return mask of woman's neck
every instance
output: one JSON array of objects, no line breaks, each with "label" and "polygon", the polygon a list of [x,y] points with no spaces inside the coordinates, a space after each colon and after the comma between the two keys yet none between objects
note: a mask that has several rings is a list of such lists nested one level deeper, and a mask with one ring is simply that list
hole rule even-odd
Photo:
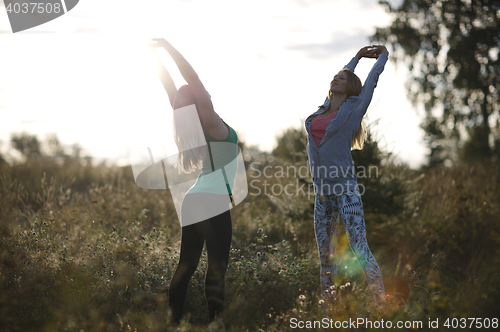
[{"label": "woman's neck", "polygon": [[329,114],[337,112],[342,104],[346,101],[347,97],[348,96],[333,96],[331,100],[330,101],[330,107],[328,111],[327,111]]}]

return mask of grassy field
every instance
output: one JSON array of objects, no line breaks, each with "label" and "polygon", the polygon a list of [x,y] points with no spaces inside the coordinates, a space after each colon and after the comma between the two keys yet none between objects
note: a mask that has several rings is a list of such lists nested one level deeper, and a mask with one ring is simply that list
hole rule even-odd
[{"label": "grassy field", "polygon": [[[226,281],[226,309],[223,317],[227,331],[289,331],[310,320],[334,325],[363,318],[384,326],[372,330],[394,330],[398,322],[406,323],[404,330],[449,330],[466,322],[466,326],[498,327],[500,300],[500,171],[496,164],[457,164],[452,167],[427,170],[416,170],[386,162],[375,179],[359,179],[367,186],[364,198],[368,242],[381,268],[388,298],[384,308],[376,308],[367,296],[366,281],[351,253],[345,235],[338,239],[339,275],[336,281],[338,301],[333,309],[320,304],[319,283],[319,263],[314,235],[313,218],[314,197],[306,192],[311,180],[306,176],[281,176],[274,173],[268,178],[258,172],[268,165],[270,172],[276,172],[280,166],[295,165],[290,161],[277,160],[270,155],[247,150],[246,155],[248,181],[253,181],[246,199],[232,210],[233,239]],[[175,331],[168,310],[168,286],[178,261],[181,230],[169,191],[145,190],[135,185],[130,167],[93,166],[79,157],[38,156],[22,162],[0,165],[0,331]],[[207,258],[204,253],[189,288],[185,319],[179,329],[185,331],[204,331],[209,321],[204,296],[204,274]],[[307,188],[292,195],[265,195],[264,190],[274,185]],[[371,331],[370,324],[356,326],[344,324],[339,330]],[[324,325],[315,325],[305,330],[325,330]],[[306,164],[303,158],[295,166]],[[428,325],[437,321],[438,327]]]}]

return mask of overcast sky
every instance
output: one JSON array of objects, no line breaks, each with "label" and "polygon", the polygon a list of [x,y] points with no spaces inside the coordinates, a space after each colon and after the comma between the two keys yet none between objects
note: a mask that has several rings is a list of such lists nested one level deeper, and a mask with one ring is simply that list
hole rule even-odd
[{"label": "overcast sky", "polygon": [[[376,26],[386,26],[391,20],[376,0],[147,0],[137,1],[119,0],[82,0],[70,13],[24,32],[12,34],[5,9],[0,9],[0,47],[2,54],[0,65],[0,149],[7,152],[11,134],[23,131],[36,134],[42,139],[48,134],[55,132],[64,144],[80,143],[85,153],[127,164],[127,147],[131,145],[165,145],[173,149],[171,110],[167,97],[156,75],[154,60],[146,47],[150,38],[166,38],[181,52],[194,67],[212,97],[215,109],[222,118],[235,129],[245,143],[269,151],[275,146],[275,137],[287,128],[303,126],[303,120],[323,102],[331,79],[356,53],[358,49],[368,44]],[[385,147],[398,155],[400,160],[416,166],[423,162],[426,151],[419,126],[421,114],[407,102],[404,84],[407,79],[405,68],[389,62],[381,76],[368,112],[367,123],[375,124],[372,131]],[[355,71],[363,82],[375,60],[363,58]],[[168,56],[160,53],[178,86],[184,83]]]}]

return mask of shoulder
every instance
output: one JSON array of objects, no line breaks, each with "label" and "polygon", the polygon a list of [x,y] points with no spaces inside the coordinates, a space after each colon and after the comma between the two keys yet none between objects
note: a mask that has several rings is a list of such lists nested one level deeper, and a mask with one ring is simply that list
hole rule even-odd
[{"label": "shoulder", "polygon": [[351,96],[346,99],[346,100],[342,105],[341,107],[344,108],[351,109],[357,106],[359,103],[361,99],[361,97],[359,96]]}]

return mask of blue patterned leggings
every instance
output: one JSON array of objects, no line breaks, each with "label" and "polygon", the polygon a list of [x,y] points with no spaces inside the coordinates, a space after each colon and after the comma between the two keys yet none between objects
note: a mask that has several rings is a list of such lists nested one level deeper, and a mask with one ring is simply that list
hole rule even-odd
[{"label": "blue patterned leggings", "polygon": [[340,195],[316,196],[315,209],[315,218],[314,223],[321,267],[320,281],[323,300],[333,303],[335,297],[333,292],[335,288],[333,280],[337,274],[337,270],[335,262],[336,240],[338,235],[339,221],[339,216],[341,216],[345,227],[350,245],[356,257],[364,271],[371,292],[376,302],[379,303],[381,298],[385,297],[384,287],[380,269],[376,261],[367,244],[365,225],[361,196],[358,192],[350,192]]}]

